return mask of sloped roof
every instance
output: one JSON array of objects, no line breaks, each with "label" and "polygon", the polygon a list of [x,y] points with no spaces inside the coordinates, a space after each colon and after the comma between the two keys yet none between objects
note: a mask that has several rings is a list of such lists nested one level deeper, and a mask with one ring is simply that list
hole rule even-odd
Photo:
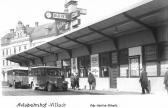
[{"label": "sloped roof", "polygon": [[[40,58],[48,54],[48,53],[53,54],[59,53],[61,51],[66,51],[68,54],[74,48],[78,47],[82,45],[86,47],[86,49],[88,45],[94,44],[101,41],[109,39],[113,40],[119,36],[125,36],[125,34],[136,33],[134,32],[145,30],[152,30],[151,28],[156,27],[154,28],[159,27],[164,25],[167,24],[168,14],[167,15],[168,9],[168,3],[164,0],[155,0],[150,2],[126,11],[119,14],[115,16],[110,16],[105,19],[98,22],[95,22],[89,25],[67,32],[56,37],[54,39],[40,45],[27,50],[17,54],[9,56],[6,59],[14,62],[23,63],[26,61],[30,61],[35,59],[36,58]],[[112,29],[117,26],[118,28],[117,32]],[[116,48],[117,50],[117,45],[113,44]],[[111,34],[115,34],[116,35],[111,35]],[[88,51],[89,53],[89,49],[88,47]]]},{"label": "sloped roof", "polygon": [[13,38],[15,36],[15,32],[14,34],[8,33],[6,35],[1,38],[1,44],[9,43],[11,38]]},{"label": "sloped roof", "polygon": [[37,27],[35,27],[31,35],[31,39],[33,40],[41,38],[48,36],[50,36],[56,34],[55,25],[55,23],[47,23],[49,24],[40,25]]},{"label": "sloped roof", "polygon": [[[55,35],[56,33],[55,27],[56,27],[55,23],[47,23],[47,24],[36,26],[38,27],[25,27],[25,32],[26,30],[27,35],[30,35],[31,40],[35,40],[41,38],[43,38]],[[16,36],[15,32],[14,34],[8,33],[2,37],[1,40],[1,44],[9,43],[10,42],[10,38],[11,40],[15,34]],[[7,42],[6,40],[8,37],[9,41]]]}]

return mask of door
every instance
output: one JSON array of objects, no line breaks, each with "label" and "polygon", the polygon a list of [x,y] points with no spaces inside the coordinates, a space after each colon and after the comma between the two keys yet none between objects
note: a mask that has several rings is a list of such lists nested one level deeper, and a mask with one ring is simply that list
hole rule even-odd
[{"label": "door", "polygon": [[138,77],[140,74],[140,57],[138,54],[137,56],[133,56],[129,57],[129,70],[128,77]]}]

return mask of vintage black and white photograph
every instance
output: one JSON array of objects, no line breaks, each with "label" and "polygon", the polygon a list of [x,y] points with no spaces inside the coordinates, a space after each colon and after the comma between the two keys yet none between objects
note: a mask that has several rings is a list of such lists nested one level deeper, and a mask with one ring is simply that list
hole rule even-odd
[{"label": "vintage black and white photograph", "polygon": [[[10,100],[20,99],[20,100],[13,104],[17,108],[25,107],[38,108],[54,108],[58,107],[67,108],[71,107],[75,104],[83,103],[85,107],[92,108],[92,107],[99,108],[110,108],[115,107],[117,108],[124,107],[125,101],[123,102],[123,106],[117,101],[112,103],[109,99],[116,97],[119,101],[118,97],[122,96],[124,100],[128,98],[130,102],[129,104],[132,105],[134,100],[128,96],[138,97],[140,101],[150,107],[150,103],[154,103],[158,106],[159,101],[155,100],[151,102],[148,98],[159,96],[159,98],[168,96],[168,0],[5,0],[0,2],[0,12],[1,16],[0,23],[1,51],[1,87],[2,99],[13,98]],[[48,99],[46,103],[35,103],[40,100],[39,96],[49,98],[65,98],[66,102],[62,102],[48,103]],[[26,98],[30,98],[31,102],[23,103],[20,97]],[[162,105],[167,105],[164,97],[163,99]],[[32,103],[32,99],[37,97],[39,98]],[[87,100],[92,100],[89,104]],[[102,104],[100,100],[104,100]],[[80,101],[79,100],[85,101],[84,103]],[[97,97],[99,101],[96,101]]]}]

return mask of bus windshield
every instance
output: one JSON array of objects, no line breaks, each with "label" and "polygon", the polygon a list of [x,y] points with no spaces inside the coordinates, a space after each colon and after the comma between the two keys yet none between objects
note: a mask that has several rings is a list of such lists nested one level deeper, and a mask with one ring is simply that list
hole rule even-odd
[{"label": "bus windshield", "polygon": [[54,68],[51,68],[47,69],[47,74],[50,76],[61,76],[61,71],[58,69]]},{"label": "bus windshield", "polygon": [[45,75],[52,76],[61,76],[61,70],[57,68],[51,68],[43,67],[45,68],[40,68],[36,67],[38,68],[32,68],[29,72],[29,76],[47,76]]},{"label": "bus windshield", "polygon": [[8,75],[21,76],[28,76],[28,70],[11,70],[7,72],[8,74]]}]

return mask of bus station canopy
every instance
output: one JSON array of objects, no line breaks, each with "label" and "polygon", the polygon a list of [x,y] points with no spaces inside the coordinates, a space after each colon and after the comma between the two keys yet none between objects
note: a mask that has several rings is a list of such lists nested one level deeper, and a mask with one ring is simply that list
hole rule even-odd
[{"label": "bus station canopy", "polygon": [[[34,60],[35,58],[39,58],[47,55],[48,54],[56,54],[64,51],[69,52],[70,50],[80,46],[85,46],[89,51],[89,46],[98,42],[111,39],[114,43],[114,45],[117,50],[118,47],[116,43],[115,45],[115,38],[120,37],[118,36],[123,36],[126,34],[134,33],[138,31],[146,30],[147,29],[152,31],[153,33],[155,29],[155,27],[163,26],[168,24],[168,2],[165,0],[156,0],[149,2],[125,11],[120,13],[116,15],[112,15],[108,17],[103,20],[95,22],[86,26],[78,28],[75,29],[55,37],[54,39],[47,42],[24,51],[14,55],[7,57],[7,60],[14,61],[12,62],[22,63],[26,61]],[[157,42],[157,40],[154,35],[154,37],[156,42]]]}]

